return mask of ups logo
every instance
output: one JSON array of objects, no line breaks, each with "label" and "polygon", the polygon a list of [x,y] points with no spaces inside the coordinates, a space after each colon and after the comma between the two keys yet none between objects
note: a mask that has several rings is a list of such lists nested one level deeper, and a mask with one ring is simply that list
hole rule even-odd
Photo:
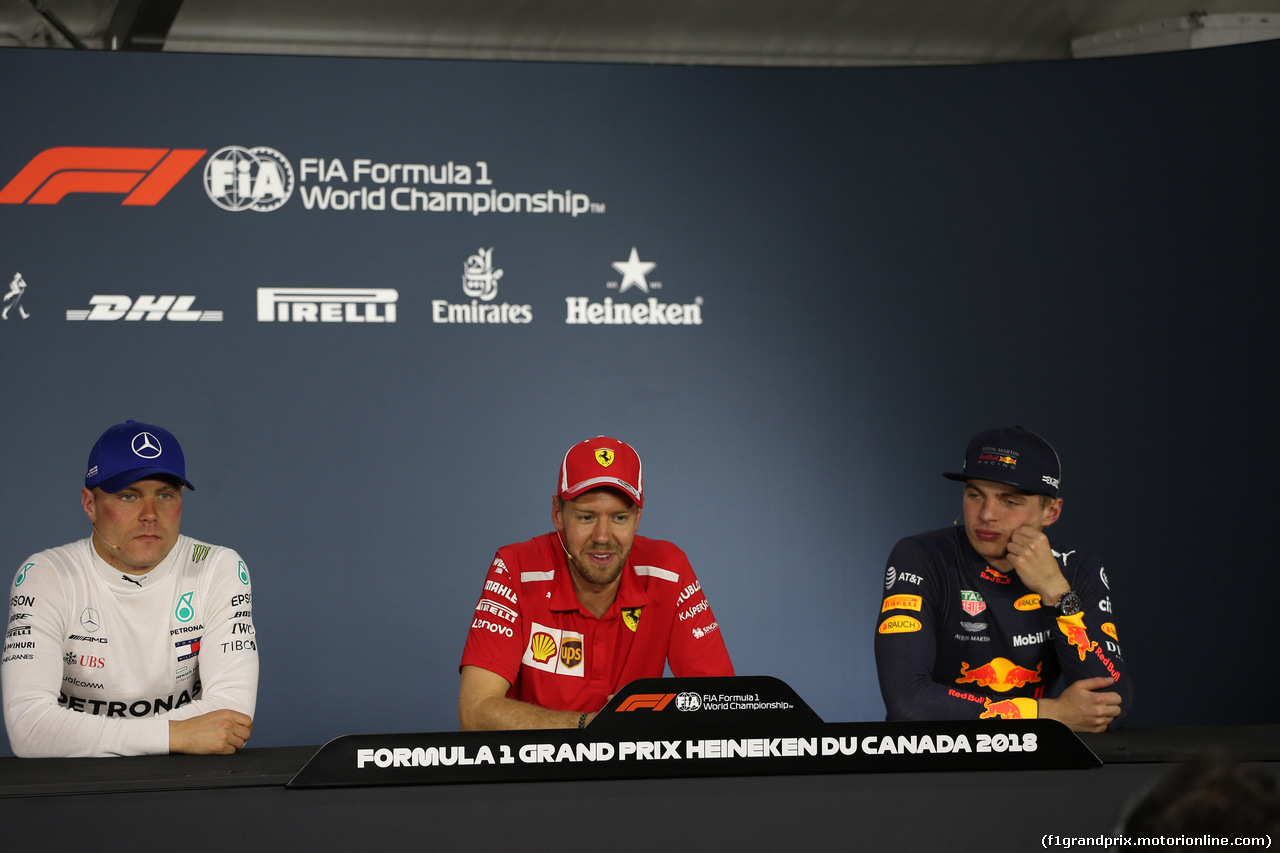
[{"label": "ups logo", "polygon": [[570,669],[575,668],[582,664],[583,658],[583,651],[582,640],[575,638],[566,638],[562,640],[560,652],[560,661],[563,666]]}]

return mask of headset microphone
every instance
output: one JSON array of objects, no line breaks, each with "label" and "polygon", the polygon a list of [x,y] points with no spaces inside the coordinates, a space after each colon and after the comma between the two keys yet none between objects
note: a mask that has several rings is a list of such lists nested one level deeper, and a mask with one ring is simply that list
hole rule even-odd
[{"label": "headset microphone", "polygon": [[112,548],[118,551],[120,550],[120,547],[112,543],[105,539],[97,528],[96,523],[91,525],[96,535],[106,544]]}]

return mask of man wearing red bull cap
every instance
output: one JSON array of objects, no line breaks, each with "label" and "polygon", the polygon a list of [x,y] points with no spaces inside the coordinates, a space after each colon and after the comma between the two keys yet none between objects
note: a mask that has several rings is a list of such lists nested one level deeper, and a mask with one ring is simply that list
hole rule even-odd
[{"label": "man wearing red bull cap", "polygon": [[551,510],[554,532],[499,549],[490,566],[465,645],[460,670],[459,716],[463,730],[583,727],[619,688],[636,678],[661,677],[668,662],[675,676],[728,676],[734,673],[718,624],[685,554],[673,544],[636,535],[644,500],[642,465],[633,447],[603,435],[571,446],[562,462]]},{"label": "man wearing red bull cap", "polygon": [[20,567],[11,588],[9,625],[0,673],[3,684],[4,719],[13,752],[20,757],[93,757],[177,752],[201,754],[235,752],[250,737],[256,701],[258,663],[248,569],[235,551],[201,542],[179,533],[184,488],[194,488],[186,477],[184,454],[174,435],[164,428],[130,420],[106,430],[91,449],[81,499],[93,533],[88,538],[33,555]]},{"label": "man wearing red bull cap", "polygon": [[[1106,571],[1096,556],[1050,541],[1044,530],[1058,520],[1062,510],[1060,461],[1054,449],[1040,436],[1019,426],[982,432],[969,441],[962,472],[943,475],[964,482],[963,525],[901,539],[889,557],[875,647],[879,681],[889,720],[919,720],[1044,717],[1059,720],[1076,731],[1097,732],[1119,725],[1132,703],[1132,684],[1122,659]],[[1048,695],[1059,678],[1065,686],[1057,697]]]}]

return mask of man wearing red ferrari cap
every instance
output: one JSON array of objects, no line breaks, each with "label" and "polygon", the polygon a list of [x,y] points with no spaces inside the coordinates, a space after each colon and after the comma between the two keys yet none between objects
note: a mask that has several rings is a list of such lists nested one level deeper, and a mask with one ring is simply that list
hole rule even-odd
[{"label": "man wearing red ferrari cap", "polygon": [[489,569],[465,646],[460,669],[459,715],[463,730],[583,727],[620,687],[635,679],[662,676],[666,662],[676,676],[730,676],[734,672],[716,620],[685,554],[672,543],[636,535],[644,499],[641,461],[632,447],[618,440],[601,436],[575,444],[563,458],[552,503],[553,532],[499,549]]}]

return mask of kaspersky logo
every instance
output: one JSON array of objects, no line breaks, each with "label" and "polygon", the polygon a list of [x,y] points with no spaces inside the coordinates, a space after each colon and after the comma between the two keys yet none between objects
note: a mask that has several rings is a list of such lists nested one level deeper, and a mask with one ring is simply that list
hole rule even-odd
[{"label": "kaspersky logo", "polygon": [[72,147],[59,147],[46,150],[35,156],[0,192],[0,204],[58,204],[68,195],[75,193],[117,194],[125,196],[120,204],[128,206],[155,206],[186,175],[205,153],[205,149]]}]

